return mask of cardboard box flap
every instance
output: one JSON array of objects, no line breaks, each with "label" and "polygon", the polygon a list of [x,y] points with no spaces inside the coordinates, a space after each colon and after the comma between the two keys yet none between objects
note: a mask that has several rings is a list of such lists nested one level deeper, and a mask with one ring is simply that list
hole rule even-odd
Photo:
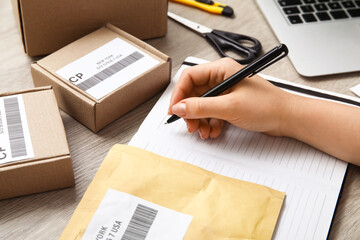
[{"label": "cardboard box flap", "polygon": [[34,152],[34,158],[25,160],[12,162],[0,165],[0,167],[11,165],[21,164],[24,161],[32,161],[50,157],[69,156],[69,151],[62,121],[57,105],[54,93],[51,86],[46,86],[37,88],[29,89],[18,92],[4,93],[0,94],[1,97],[5,96],[22,95],[25,107],[27,124],[29,129],[32,145]]},{"label": "cardboard box flap", "polygon": [[149,52],[150,52],[159,57],[165,61],[169,61],[169,57],[150,45],[144,42],[133,36],[122,30],[121,30],[113,25],[108,23],[107,25],[106,23],[106,28],[120,35],[124,38],[127,39],[132,42],[133,45],[134,43],[140,47],[141,48],[145,49]]},{"label": "cardboard box flap", "polygon": [[19,92],[15,92],[8,94],[0,94],[4,96],[21,95],[24,102],[27,125],[30,133],[31,143],[34,153],[34,158],[27,159],[1,164],[0,163],[0,168],[12,165],[19,165],[25,162],[37,161],[49,158],[65,156],[69,157],[70,155],[69,149],[67,144],[65,132],[53,90],[50,86],[45,87],[30,89]]},{"label": "cardboard box flap", "polygon": [[43,86],[45,87],[40,87],[28,89],[20,91],[14,92],[8,92],[0,93],[0,97],[5,96],[9,96],[18,94],[22,94],[31,92],[35,92],[40,91],[52,89],[52,87],[50,86]]},{"label": "cardboard box flap", "polygon": [[36,92],[30,92],[23,95],[27,119],[32,143],[34,151],[35,158],[56,157],[70,154],[66,138],[65,131],[53,90],[53,89]]}]

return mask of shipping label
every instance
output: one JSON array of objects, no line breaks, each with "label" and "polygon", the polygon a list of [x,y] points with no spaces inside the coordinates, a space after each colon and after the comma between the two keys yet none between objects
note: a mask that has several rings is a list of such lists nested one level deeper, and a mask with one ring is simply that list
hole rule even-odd
[{"label": "shipping label", "polygon": [[67,65],[56,72],[59,76],[72,83],[98,100],[137,77],[159,64],[159,61],[132,45],[119,38],[116,38],[88,54],[77,60]]},{"label": "shipping label", "polygon": [[164,240],[173,239],[171,240],[183,239],[186,232],[193,217],[158,205],[132,195],[109,188],[106,194],[95,213],[88,226],[81,240],[125,240],[129,239],[134,240]]},{"label": "shipping label", "polygon": [[35,157],[34,156],[30,135],[26,115],[25,108],[23,100],[22,95],[13,95],[13,96],[0,97],[0,164],[26,159]]}]

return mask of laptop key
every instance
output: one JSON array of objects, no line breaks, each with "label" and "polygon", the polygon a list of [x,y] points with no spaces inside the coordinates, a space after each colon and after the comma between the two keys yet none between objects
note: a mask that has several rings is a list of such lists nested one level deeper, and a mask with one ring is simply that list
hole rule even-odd
[{"label": "laptop key", "polygon": [[294,6],[296,7],[289,7],[283,8],[283,11],[286,12],[284,13],[288,15],[292,14],[296,14],[300,13],[300,9],[299,11],[298,7]]},{"label": "laptop key", "polygon": [[351,1],[346,1],[342,2],[343,7],[346,8],[354,8],[355,6],[353,2]]},{"label": "laptop key", "polygon": [[318,0],[318,2],[330,2],[330,0]]},{"label": "laptop key", "polygon": [[313,4],[317,2],[314,0],[303,0],[305,4]]},{"label": "laptop key", "polygon": [[303,23],[302,18],[301,20],[300,16],[296,15],[290,15],[292,16],[288,16],[288,18],[291,23],[292,24],[296,24]]},{"label": "laptop key", "polygon": [[307,13],[309,14],[302,14],[302,16],[306,23],[307,22],[316,22],[317,20],[313,14],[311,13]]},{"label": "laptop key", "polygon": [[336,2],[331,2],[333,3],[328,3],[328,6],[332,9],[342,9],[342,8],[340,4]]},{"label": "laptop key", "polygon": [[360,0],[356,1],[355,2],[358,7],[360,7]]},{"label": "laptop key", "polygon": [[314,6],[317,11],[321,11],[328,10],[328,7],[324,4],[315,4]]},{"label": "laptop key", "polygon": [[360,17],[360,8],[356,8],[358,9],[351,9],[347,10],[351,17]]},{"label": "laptop key", "polygon": [[305,5],[300,7],[303,12],[306,13],[310,12],[314,12],[314,10],[312,6],[310,5]]},{"label": "laptop key", "polygon": [[339,10],[341,11],[330,11],[331,16],[335,19],[339,19],[348,18],[347,13],[346,15],[345,11]]},{"label": "laptop key", "polygon": [[281,6],[289,6],[300,5],[303,3],[299,0],[280,0],[278,1]]},{"label": "laptop key", "polygon": [[331,20],[331,18],[327,12],[317,12],[316,14],[318,18],[320,21],[324,21]]}]

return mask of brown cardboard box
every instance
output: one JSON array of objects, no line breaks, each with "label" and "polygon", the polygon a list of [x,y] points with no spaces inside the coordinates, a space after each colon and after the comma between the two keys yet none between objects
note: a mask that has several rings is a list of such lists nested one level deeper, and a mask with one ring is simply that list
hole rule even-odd
[{"label": "brown cardboard box", "polygon": [[109,22],[129,33],[141,39],[145,39],[157,37],[165,35],[167,31],[167,0],[133,0],[129,1],[123,0],[108,0],[104,1],[90,0],[63,0],[57,1],[35,0],[12,0],[13,7],[22,36],[25,51],[30,56],[42,55],[51,53],[89,33],[99,28]]},{"label": "brown cardboard box", "polygon": [[59,112],[53,90],[49,87],[28,90],[21,92],[0,94],[0,97],[16,95],[21,94],[24,104],[26,115],[27,123],[33,151],[33,157],[21,160],[0,164],[0,199],[35,193],[62,188],[69,187],[74,185],[74,180],[71,157],[69,151],[63,124]]},{"label": "brown cardboard box", "polygon": [[[73,117],[93,131],[97,132],[108,124],[117,119],[130,110],[147,100],[166,87],[170,79],[171,63],[171,59],[146,43],[107,23],[106,26],[74,42],[37,62],[31,65],[31,71],[35,86],[45,86],[49,85],[53,86],[59,107]],[[61,69],[92,53],[115,39],[120,39],[125,41],[155,59],[159,62],[156,66],[148,70],[124,85],[117,88],[102,98],[97,99],[57,73]]]}]

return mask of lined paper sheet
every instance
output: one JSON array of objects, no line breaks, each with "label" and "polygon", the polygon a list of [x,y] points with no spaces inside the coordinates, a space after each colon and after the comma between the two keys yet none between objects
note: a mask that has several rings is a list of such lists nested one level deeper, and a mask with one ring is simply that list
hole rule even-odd
[{"label": "lined paper sheet", "polygon": [[[182,70],[187,67],[183,65],[178,72],[162,96],[142,124],[138,131],[128,145],[136,146],[163,156],[187,162],[213,172],[230,177],[261,184],[287,193],[277,226],[272,239],[326,239],[329,229],[347,166],[347,163],[332,157],[305,144],[290,138],[281,137],[273,137],[240,129],[229,124],[225,126],[223,133],[218,139],[210,140],[201,140],[198,133],[194,134],[188,133],[184,120],[179,120],[171,124],[163,125],[168,118],[167,111],[172,90]],[[190,58],[186,60],[197,63],[202,63],[199,59]]]}]

